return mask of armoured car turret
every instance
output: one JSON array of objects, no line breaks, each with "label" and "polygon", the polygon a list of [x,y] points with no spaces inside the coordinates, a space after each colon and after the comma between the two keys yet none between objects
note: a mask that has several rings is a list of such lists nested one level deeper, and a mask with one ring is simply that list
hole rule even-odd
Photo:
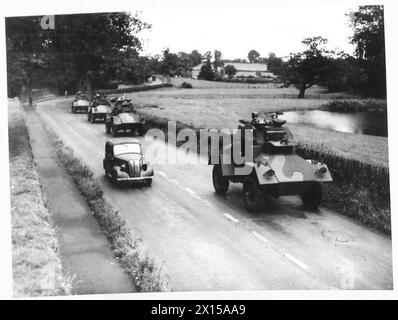
[{"label": "armoured car turret", "polygon": [[[296,154],[296,144],[293,140],[293,136],[288,128],[284,126],[286,121],[278,118],[279,114],[275,113],[266,114],[264,118],[259,118],[258,113],[252,113],[252,121],[240,120],[239,127],[242,139],[237,139],[236,132],[231,139],[232,143],[223,146],[221,142],[211,145],[212,150],[209,159],[209,164],[214,165],[212,175],[214,188],[217,194],[225,194],[228,190],[230,182],[236,182],[243,183],[244,199],[246,207],[251,211],[257,211],[261,209],[266,193],[275,197],[290,195],[299,195],[307,208],[316,209],[322,201],[322,182],[332,182],[332,177],[326,164],[313,160],[306,160]],[[232,155],[235,147],[244,160],[243,163],[237,163],[233,160],[226,163],[223,156],[214,159],[212,155],[217,154],[221,155],[229,150]],[[218,148],[218,152],[214,153],[214,148]],[[250,159],[246,158],[251,155]]]}]

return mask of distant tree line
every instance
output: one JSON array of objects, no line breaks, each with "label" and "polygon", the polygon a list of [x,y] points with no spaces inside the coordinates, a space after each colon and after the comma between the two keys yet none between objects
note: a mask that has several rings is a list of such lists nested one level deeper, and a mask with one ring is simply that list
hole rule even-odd
[{"label": "distant tree line", "polygon": [[289,57],[277,57],[272,51],[267,57],[263,57],[254,49],[249,51],[246,59],[223,60],[221,51],[216,50],[202,54],[196,49],[189,53],[183,52],[174,53],[167,49],[157,56],[140,56],[142,45],[138,35],[141,30],[152,28],[137,15],[125,12],[90,14],[60,15],[55,16],[55,29],[41,29],[40,16],[6,18],[7,70],[8,96],[18,95],[24,86],[30,92],[35,87],[55,88],[61,92],[65,90],[73,91],[79,88],[91,92],[95,89],[105,89],[110,81],[138,84],[145,82],[152,74],[157,73],[170,76],[191,76],[193,67],[200,65],[199,79],[218,80],[225,77],[231,78],[238,72],[231,63],[266,63],[268,70],[278,76],[286,86],[293,85],[299,90],[299,97],[304,97],[306,90],[316,84],[325,86],[331,91],[344,91],[374,97],[386,97],[386,79],[383,5],[359,6],[357,11],[347,14],[351,19],[353,34],[350,40],[355,46],[355,54],[351,56],[343,52],[337,52],[326,49],[327,39],[319,36],[303,39],[305,49],[301,52],[291,53]]}]

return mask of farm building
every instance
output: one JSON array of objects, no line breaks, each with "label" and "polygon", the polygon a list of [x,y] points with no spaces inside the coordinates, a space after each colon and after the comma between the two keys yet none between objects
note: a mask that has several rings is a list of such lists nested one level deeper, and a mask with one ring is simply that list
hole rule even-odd
[{"label": "farm building", "polygon": [[[267,71],[267,66],[266,64],[254,63],[234,63],[230,62],[232,63],[225,63],[224,66],[227,65],[233,65],[237,71],[237,72],[234,77],[236,78],[239,77],[252,77],[256,78],[267,77],[275,77],[272,73]],[[197,77],[203,64],[199,64],[193,68],[192,73],[193,78],[197,78]]]}]

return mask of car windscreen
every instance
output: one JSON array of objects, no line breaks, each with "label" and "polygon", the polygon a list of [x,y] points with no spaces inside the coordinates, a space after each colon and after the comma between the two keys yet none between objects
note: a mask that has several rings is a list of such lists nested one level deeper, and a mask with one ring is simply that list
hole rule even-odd
[{"label": "car windscreen", "polygon": [[118,144],[114,146],[114,154],[115,156],[123,154],[134,153],[139,154],[141,153],[141,149],[140,144],[136,143],[128,143],[124,144]]}]

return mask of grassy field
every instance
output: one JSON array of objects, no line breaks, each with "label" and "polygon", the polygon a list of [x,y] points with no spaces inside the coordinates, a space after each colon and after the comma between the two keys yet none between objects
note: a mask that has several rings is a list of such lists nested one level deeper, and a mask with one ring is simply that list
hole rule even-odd
[{"label": "grassy field", "polygon": [[16,297],[46,296],[53,295],[70,294],[71,279],[65,278],[63,274],[60,258],[58,254],[58,245],[55,230],[51,223],[50,215],[43,201],[43,196],[39,179],[32,156],[28,132],[18,102],[15,100],[9,103],[9,128],[10,176],[12,231],[13,282],[13,292]]},{"label": "grassy field", "polygon": [[[223,87],[206,88],[208,81],[195,80],[199,83],[204,84],[203,88],[185,89],[178,89],[174,88],[128,94],[137,104],[144,106],[140,111],[148,116],[152,115],[177,121],[178,120],[187,125],[198,128],[236,128],[240,119],[250,119],[252,111],[264,112],[312,109],[317,109],[327,101],[323,99],[270,99],[267,93],[285,89],[265,88],[261,89],[251,88],[233,88]],[[298,125],[288,124],[297,141],[314,149],[329,149],[345,157],[388,168],[388,138],[338,132],[330,130]],[[214,85],[226,85],[221,82]],[[173,80],[181,80],[181,77]]]}]

